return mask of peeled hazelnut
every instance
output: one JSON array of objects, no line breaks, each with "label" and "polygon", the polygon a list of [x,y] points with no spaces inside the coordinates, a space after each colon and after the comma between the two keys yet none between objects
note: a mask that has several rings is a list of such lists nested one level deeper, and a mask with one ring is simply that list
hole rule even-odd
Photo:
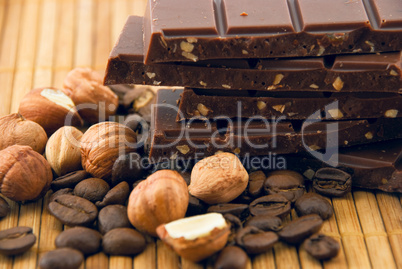
[{"label": "peeled hazelnut", "polygon": [[62,176],[70,172],[76,171],[81,169],[81,163],[80,140],[83,134],[83,133],[74,127],[68,126],[64,126],[58,130],[50,137],[48,142],[46,146],[46,157],[50,165],[55,172],[58,176]]},{"label": "peeled hazelnut", "polygon": [[231,201],[240,195],[247,187],[249,176],[239,159],[233,153],[219,153],[199,161],[196,165],[195,165],[191,173],[191,182],[189,186],[189,191],[192,195],[209,204],[226,203]]},{"label": "peeled hazelnut", "polygon": [[88,68],[83,68],[79,67],[74,69],[68,73],[64,81],[63,92],[68,95],[79,108],[79,113],[83,119],[93,124],[102,121],[101,119],[107,120],[110,116],[115,115],[118,105],[118,96],[109,88],[103,85],[102,78],[98,73]]},{"label": "peeled hazelnut", "polygon": [[2,194],[13,201],[29,201],[41,198],[47,191],[50,187],[50,184],[52,180],[52,172],[50,166],[44,157],[28,146],[14,145],[0,151],[0,189]]},{"label": "peeled hazelnut", "polygon": [[160,226],[157,229],[157,233],[161,240],[172,248],[176,253],[184,258],[194,262],[198,262],[212,255],[222,249],[226,245],[230,231],[230,227],[222,215],[218,213],[207,213],[209,214],[200,215],[177,220]]},{"label": "peeled hazelnut", "polygon": [[90,127],[84,134],[81,139],[81,160],[83,168],[94,177],[103,179],[110,183],[113,165],[119,156],[127,154],[136,150],[136,133],[125,125],[114,122],[101,122]]},{"label": "peeled hazelnut", "polygon": [[48,138],[44,129],[40,125],[35,122],[26,119],[20,115],[16,113],[0,117],[0,150],[7,148],[8,146],[17,145],[26,145],[32,147],[35,151],[39,153],[43,153]]},{"label": "peeled hazelnut", "polygon": [[75,105],[71,99],[60,90],[52,88],[38,88],[32,90],[27,94],[25,95],[20,104],[19,109],[19,113],[26,119],[34,121],[43,127],[49,137],[58,129],[65,125],[80,126],[84,123],[76,110]]},{"label": "peeled hazelnut", "polygon": [[151,175],[145,180],[139,183],[130,194],[128,205],[128,216],[131,223],[134,227],[143,232],[156,236],[156,229],[159,225],[173,221],[184,217],[186,212],[189,201],[189,196],[186,183],[185,181],[178,172],[171,170],[159,170]]}]

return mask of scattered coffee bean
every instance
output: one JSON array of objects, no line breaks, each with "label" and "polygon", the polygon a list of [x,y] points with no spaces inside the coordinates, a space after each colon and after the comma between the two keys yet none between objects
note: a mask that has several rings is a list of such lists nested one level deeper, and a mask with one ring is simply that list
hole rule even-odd
[{"label": "scattered coffee bean", "polygon": [[11,210],[9,205],[5,199],[0,196],[0,218],[2,218],[6,216],[10,211]]},{"label": "scattered coffee bean", "polygon": [[110,188],[107,182],[102,179],[98,178],[89,178],[82,181],[75,186],[74,191],[74,195],[76,195],[86,199],[94,203],[97,201],[102,201],[105,196],[110,189]]},{"label": "scattered coffee bean", "polygon": [[285,226],[283,228],[278,234],[282,240],[290,244],[298,244],[302,243],[304,239],[319,231],[323,223],[323,221],[319,215],[315,214],[306,215],[292,221]]},{"label": "scattered coffee bean", "polygon": [[84,260],[83,254],[79,251],[75,249],[69,248],[60,248],[55,250],[45,253],[42,257],[39,262],[39,267],[42,269],[76,269],[80,267]]},{"label": "scattered coffee bean", "polygon": [[102,201],[98,201],[94,204],[99,207],[104,207],[108,205],[116,204],[120,204],[124,205],[127,200],[130,193],[130,189],[128,183],[124,181],[116,185],[116,186],[109,190],[105,196]]},{"label": "scattered coffee bean", "polygon": [[128,184],[132,184],[137,180],[141,179],[144,175],[146,171],[142,167],[142,161],[141,156],[137,153],[133,152],[125,155],[121,155],[115,162],[112,169],[112,178],[110,184],[114,186],[123,181],[130,183]]},{"label": "scattered coffee bean", "polygon": [[336,197],[340,197],[346,194],[351,191],[352,183],[352,178],[350,174],[346,172],[339,169],[333,168],[322,168],[317,170],[314,177],[313,182],[313,188],[319,193],[326,196]]},{"label": "scattered coffee bean", "polygon": [[226,214],[222,216],[226,219],[225,220],[230,224],[230,233],[227,241],[227,245],[232,245],[236,244],[235,239],[237,232],[243,228],[243,226],[241,220],[237,217],[231,214]]},{"label": "scattered coffee bean", "polygon": [[247,265],[248,257],[246,253],[240,248],[236,246],[226,246],[220,253],[214,265],[214,269],[245,269]]},{"label": "scattered coffee bean", "polygon": [[142,252],[146,246],[146,242],[144,236],[136,230],[129,228],[118,228],[110,231],[104,235],[102,243],[103,250],[106,254],[113,255],[135,255]]},{"label": "scattered coffee bean", "polygon": [[266,215],[259,215],[251,218],[245,222],[245,227],[252,226],[264,231],[274,231],[276,232],[282,229],[282,220],[278,217]]},{"label": "scattered coffee bean", "polygon": [[329,259],[335,257],[338,253],[340,249],[340,246],[338,242],[334,239],[328,236],[321,234],[315,234],[309,238],[304,241],[303,246],[308,253],[315,258],[320,260],[324,260]]},{"label": "scattered coffee bean", "polygon": [[249,174],[249,179],[248,192],[250,196],[255,198],[261,196],[264,187],[264,183],[266,179],[266,178],[265,174],[263,172],[259,170],[260,171],[256,171]]},{"label": "scattered coffee bean", "polygon": [[237,233],[236,238],[236,243],[240,246],[245,249],[248,254],[259,254],[265,252],[271,248],[278,241],[278,237],[276,233],[272,232],[265,232],[253,226],[249,226],[242,229]]},{"label": "scattered coffee bean", "polygon": [[85,255],[90,255],[98,252],[101,246],[102,236],[98,231],[94,230],[84,227],[76,227],[69,229],[65,230],[58,235],[55,241],[56,248],[62,248],[67,247],[75,249],[81,251]]},{"label": "scattered coffee bean", "polygon": [[256,199],[251,203],[249,208],[250,212],[253,216],[262,215],[269,215],[278,217],[283,218],[289,214],[291,209],[291,205],[290,201],[283,196],[279,194],[272,194],[274,195],[269,195],[261,197]]},{"label": "scattered coffee bean", "polygon": [[121,205],[109,205],[100,210],[98,217],[98,227],[99,231],[103,234],[105,234],[109,231],[116,228],[125,228],[123,227],[130,228],[131,224],[128,218],[127,212],[127,208],[125,206]]},{"label": "scattered coffee bean", "polygon": [[205,203],[197,198],[191,195],[189,195],[189,203],[187,209],[186,216],[193,216],[198,215],[205,214],[207,210],[207,207]]},{"label": "scattered coffee bean", "polygon": [[295,205],[295,209],[298,215],[300,216],[312,214],[317,214],[324,220],[328,219],[329,218],[333,215],[333,209],[331,205],[325,198],[318,194],[314,193],[306,193],[298,199],[296,200]]},{"label": "scattered coffee bean", "polygon": [[275,171],[270,173],[266,179],[264,183],[264,187],[266,194],[270,195],[271,194],[280,194],[284,196],[293,203],[301,196],[303,195],[305,190],[304,185],[304,180],[302,175],[294,171],[286,170]]},{"label": "scattered coffee bean", "polygon": [[90,174],[83,170],[79,170],[79,171],[72,172],[65,175],[57,178],[52,181],[51,184],[51,189],[55,192],[61,189],[67,188],[71,188],[72,189],[80,182],[86,178],[90,176]]},{"label": "scattered coffee bean", "polygon": [[98,214],[97,208],[94,204],[87,200],[83,198],[76,196],[64,194],[55,198],[54,201],[50,202],[48,206],[49,212],[64,224],[71,226],[87,226],[93,223],[96,218]]},{"label": "scattered coffee bean", "polygon": [[243,220],[249,216],[249,206],[246,204],[236,204],[229,203],[225,204],[220,204],[214,205],[209,207],[207,211],[208,213],[213,212],[221,213],[222,215],[227,214],[231,214]]},{"label": "scattered coffee bean", "polygon": [[27,251],[35,244],[36,240],[36,236],[32,232],[32,228],[26,227],[20,226],[22,227],[16,227],[0,231],[0,253],[4,255],[8,255],[8,256],[21,254]]},{"label": "scattered coffee bean", "polygon": [[64,194],[73,195],[73,189],[69,188],[63,188],[65,189],[61,189],[52,194],[49,199],[49,203],[53,201],[54,201],[55,198],[59,196]]}]

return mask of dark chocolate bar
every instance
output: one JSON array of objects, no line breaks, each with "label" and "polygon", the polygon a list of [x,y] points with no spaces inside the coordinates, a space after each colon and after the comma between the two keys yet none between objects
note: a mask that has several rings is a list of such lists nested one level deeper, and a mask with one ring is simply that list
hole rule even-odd
[{"label": "dark chocolate bar", "polygon": [[[340,149],[337,155],[338,162],[338,167],[352,174],[352,182],[353,186],[361,188],[377,189],[388,192],[398,192],[402,193],[402,139],[386,141],[381,142],[344,148]],[[319,160],[307,155],[303,157],[300,155],[286,156],[286,159],[288,168],[297,170],[307,176],[311,175],[320,168],[329,166]]]},{"label": "dark chocolate bar", "polygon": [[159,90],[157,94],[157,105],[154,109],[151,122],[151,131],[150,156],[151,162],[162,162],[164,158],[172,158],[183,157],[189,159],[196,159],[214,154],[218,151],[226,151],[233,152],[242,156],[248,156],[266,155],[270,153],[280,154],[295,153],[308,150],[316,150],[333,147],[342,147],[402,137],[402,118],[387,119],[337,121],[283,121],[279,118],[267,120],[262,119],[242,120],[219,119],[214,121],[189,120],[180,122],[175,122],[178,111],[177,101],[183,90]]},{"label": "dark chocolate bar", "polygon": [[143,60],[142,17],[130,16],[117,42],[110,55],[105,77],[105,84],[109,85],[120,84],[139,84],[169,86],[182,86],[192,88],[221,89],[272,90],[289,91],[299,90],[308,91],[330,91],[335,92],[340,91],[345,92],[364,91],[397,92],[402,90],[401,67],[402,52],[395,52],[379,54],[340,55],[310,58],[250,59],[233,59],[200,61],[196,63],[190,62],[168,63],[144,65]]},{"label": "dark chocolate bar", "polygon": [[402,50],[402,25],[401,4],[400,0],[257,0],[250,1],[244,0],[203,0],[199,1],[177,0],[149,0],[144,18],[144,52],[146,64],[173,61],[196,61],[208,59],[227,58],[255,58],[317,56],[346,53],[364,53]]},{"label": "dark chocolate bar", "polygon": [[389,118],[402,117],[402,96],[398,94],[388,93],[351,93],[347,94],[343,93],[291,92],[243,91],[229,90],[224,91],[196,89],[184,89],[179,101],[179,112],[177,115],[177,121],[198,117],[205,119],[224,117],[234,118],[238,117],[245,118],[250,118],[256,116],[261,116],[265,118],[278,117],[283,116],[287,119],[306,119],[310,117],[318,110],[322,112],[321,119],[339,120],[352,119],[381,118],[385,117]]}]

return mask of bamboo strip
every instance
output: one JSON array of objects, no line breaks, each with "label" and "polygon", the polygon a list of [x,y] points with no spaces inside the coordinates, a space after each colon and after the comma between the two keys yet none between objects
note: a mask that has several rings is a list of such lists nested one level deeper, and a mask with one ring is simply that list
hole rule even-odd
[{"label": "bamboo strip", "polygon": [[[57,6],[57,0],[44,0],[42,8],[42,15],[40,18],[40,23],[41,27],[39,33],[37,56],[35,66],[35,70],[33,84],[33,88],[40,87],[44,87],[51,86],[52,80],[52,68],[54,51],[56,23]],[[46,66],[51,67],[46,69]]]},{"label": "bamboo strip", "polygon": [[2,116],[10,113],[11,105],[12,91],[14,75],[14,70],[16,61],[19,35],[21,18],[22,0],[16,0],[14,1],[8,1],[6,6],[4,8],[4,24],[2,30],[0,41],[0,91],[2,98],[0,98],[0,116]]},{"label": "bamboo strip", "polygon": [[376,196],[377,200],[381,213],[384,224],[386,229],[397,268],[402,268],[402,257],[401,253],[402,245],[402,207],[397,195],[393,194],[388,194],[381,192],[376,192]]},{"label": "bamboo strip", "polygon": [[30,250],[23,254],[15,257],[14,262],[13,268],[17,269],[21,268],[22,269],[36,268],[38,255],[38,248],[40,239],[39,234],[40,227],[41,223],[40,222],[40,218],[42,211],[42,205],[43,199],[41,199],[35,203],[31,203],[21,206],[19,215],[18,226],[25,226],[32,227],[34,234],[38,237],[34,245]]},{"label": "bamboo strip", "polygon": [[157,240],[156,246],[157,250],[157,268],[171,269],[175,269],[179,267],[179,257],[174,251],[164,244],[161,240]]},{"label": "bamboo strip", "polygon": [[109,267],[109,260],[108,256],[103,253],[104,252],[100,252],[98,253],[93,255],[86,258],[85,263],[85,269],[108,269]]},{"label": "bamboo strip", "polygon": [[39,8],[41,4],[41,1],[35,0],[26,0],[23,6],[21,29],[18,48],[16,69],[15,73],[11,106],[11,112],[18,112],[19,103],[22,98],[32,87],[33,73],[36,52],[39,22]]},{"label": "bamboo strip", "polygon": [[133,2],[132,0],[133,6],[130,10],[131,15],[144,16],[145,8],[146,10],[146,5],[148,1],[146,0],[134,0]]},{"label": "bamboo strip", "polygon": [[252,259],[252,268],[255,269],[276,268],[275,267],[275,259],[274,255],[273,250],[270,250],[262,254],[258,255]]},{"label": "bamboo strip", "polygon": [[[355,191],[353,194],[356,207],[364,235],[371,262],[373,268],[396,268],[395,262],[393,256],[381,216],[375,196],[373,193],[366,191]],[[373,236],[367,236],[371,234],[380,234]]]},{"label": "bamboo strip", "polygon": [[1,37],[4,30],[5,29],[4,24],[5,18],[4,20],[6,11],[8,4],[7,6],[6,0],[0,0],[0,37]]},{"label": "bamboo strip", "polygon": [[366,247],[365,242],[361,230],[359,220],[357,216],[353,198],[351,192],[344,197],[332,199],[333,203],[334,211],[336,215],[338,227],[342,237],[342,241],[347,261],[350,268],[370,268],[371,266]]},{"label": "bamboo strip", "polygon": [[[128,15],[130,15],[131,11],[130,9],[129,11],[128,5],[126,0],[114,0],[112,8],[111,33],[110,47],[114,46],[123,27],[126,21]],[[139,0],[135,1],[139,3]]]},{"label": "bamboo strip", "polygon": [[94,0],[78,0],[77,11],[77,20],[75,40],[74,66],[79,67],[88,67],[92,66],[93,52],[93,40],[94,29],[93,25],[94,21]]},{"label": "bamboo strip", "polygon": [[[16,203],[3,196],[1,197],[5,198],[9,205],[11,209],[10,213],[5,217],[1,219],[0,220],[0,230],[4,230],[10,228],[18,226],[18,218],[20,206]],[[13,257],[3,256],[5,255],[0,255],[0,269],[11,269],[13,264]]]},{"label": "bamboo strip", "polygon": [[75,14],[75,1],[68,0],[59,1],[57,12],[58,16],[57,17],[58,19],[55,44],[55,52],[53,60],[54,69],[53,80],[53,86],[57,88],[61,88],[63,84],[64,79],[66,75],[71,69],[73,64],[74,46],[74,31],[76,23]]},{"label": "bamboo strip", "polygon": [[109,259],[109,268],[114,269],[112,268],[126,269],[133,268],[133,260],[131,257],[117,256],[110,256]]},{"label": "bamboo strip", "polygon": [[183,258],[180,259],[181,263],[181,269],[202,269],[205,267],[200,263],[195,263],[190,261]]},{"label": "bamboo strip", "polygon": [[147,245],[145,250],[134,258],[134,269],[140,269],[142,268],[153,269],[157,268],[156,259],[156,244],[154,239],[149,237],[147,239]]},{"label": "bamboo strip", "polygon": [[[273,249],[274,251],[276,268],[280,269],[287,268],[299,268],[300,264],[298,255],[297,250],[294,246],[289,245],[282,242],[279,242],[274,245]],[[283,225],[285,225],[291,221],[291,216],[289,216],[284,220]]]},{"label": "bamboo strip", "polygon": [[[347,262],[344,251],[336,220],[335,213],[331,218],[326,221],[324,221],[323,227],[322,227],[320,232],[329,236],[330,236],[339,242],[340,246],[340,250],[337,256],[327,261],[323,261],[323,267],[326,269],[341,269],[346,268],[348,267]],[[332,200],[326,197],[324,198],[333,205],[332,204]]]},{"label": "bamboo strip", "polygon": [[94,38],[95,41],[93,65],[92,64],[93,69],[99,72],[103,76],[106,67],[108,56],[110,52],[111,48],[111,25],[111,10],[110,6],[111,2],[108,0],[98,0],[97,2],[95,27],[94,27],[96,34]]}]

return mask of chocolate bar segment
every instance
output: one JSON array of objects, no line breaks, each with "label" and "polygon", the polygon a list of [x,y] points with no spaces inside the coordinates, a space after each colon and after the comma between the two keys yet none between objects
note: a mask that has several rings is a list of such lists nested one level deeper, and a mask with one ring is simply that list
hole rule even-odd
[{"label": "chocolate bar segment", "polygon": [[[377,189],[388,192],[397,192],[402,193],[402,139],[392,140],[345,148],[341,148],[338,153],[331,158],[338,160],[338,168],[342,169],[352,174],[352,183],[354,187],[373,189]],[[296,155],[290,155],[286,156],[286,160],[288,168],[297,170],[303,174],[308,175],[323,167],[328,167],[328,165],[308,154],[300,154]]]},{"label": "chocolate bar segment", "polygon": [[302,152],[310,149],[315,150],[339,146],[343,147],[402,137],[402,119],[376,119],[371,121],[363,120],[322,122],[324,121],[281,121],[281,119],[273,119],[269,120],[257,119],[245,121],[241,120],[219,119],[212,121],[189,120],[176,123],[176,117],[178,112],[177,101],[183,90],[159,90],[157,96],[157,104],[151,122],[151,135],[150,156],[151,162],[161,162],[165,159],[181,157],[192,159],[212,155],[219,151],[227,151],[236,153],[242,156],[248,156],[267,155],[268,153],[283,154]]},{"label": "chocolate bar segment", "polygon": [[223,58],[256,58],[318,56],[333,54],[396,51],[402,49],[402,16],[398,8],[400,1],[394,0],[357,0],[353,1],[337,0],[256,0],[251,1],[239,0],[214,0],[196,1],[189,4],[188,0],[148,0],[147,8],[144,19],[144,52],[146,64],[177,61],[194,61]]},{"label": "chocolate bar segment", "polygon": [[389,118],[402,117],[402,96],[398,94],[374,93],[375,94],[359,93],[352,93],[348,94],[340,93],[292,92],[247,91],[227,90],[223,91],[196,89],[185,89],[183,92],[179,101],[179,112],[177,115],[177,121],[198,117],[204,119],[224,117],[234,118],[238,117],[247,118],[251,118],[257,116],[261,116],[265,118],[278,117],[283,117],[290,120],[297,119],[306,119],[310,117],[317,111],[321,111],[320,117],[323,119],[336,120],[354,119],[377,118]]},{"label": "chocolate bar segment", "polygon": [[169,86],[183,86],[191,88],[222,89],[272,90],[289,91],[299,90],[308,91],[323,91],[342,92],[365,91],[398,92],[402,88],[401,69],[401,52],[395,52],[378,54],[328,56],[312,58],[250,59],[235,59],[200,61],[196,63],[188,62],[155,64],[147,65],[143,64],[142,35],[142,17],[131,16],[129,17],[117,43],[111,53],[109,60],[104,83],[108,85],[119,84],[139,84]]}]

